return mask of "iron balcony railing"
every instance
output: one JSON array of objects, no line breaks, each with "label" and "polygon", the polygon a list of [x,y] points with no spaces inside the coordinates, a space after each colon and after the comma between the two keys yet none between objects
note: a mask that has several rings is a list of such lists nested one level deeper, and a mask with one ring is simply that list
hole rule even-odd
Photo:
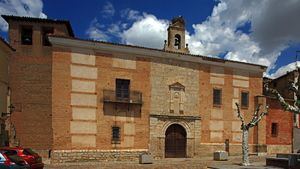
[{"label": "iron balcony railing", "polygon": [[128,97],[118,97],[116,91],[112,90],[103,90],[103,102],[120,103],[137,104],[142,104],[142,93],[137,91],[130,91]]}]

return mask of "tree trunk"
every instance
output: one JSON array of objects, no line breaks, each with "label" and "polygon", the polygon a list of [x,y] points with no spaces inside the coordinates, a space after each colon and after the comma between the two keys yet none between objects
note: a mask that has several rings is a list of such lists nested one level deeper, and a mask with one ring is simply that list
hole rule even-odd
[{"label": "tree trunk", "polygon": [[243,131],[242,136],[242,148],[243,160],[242,165],[244,166],[248,166],[250,165],[249,158],[249,154],[248,135],[249,130],[245,127],[242,131]]}]

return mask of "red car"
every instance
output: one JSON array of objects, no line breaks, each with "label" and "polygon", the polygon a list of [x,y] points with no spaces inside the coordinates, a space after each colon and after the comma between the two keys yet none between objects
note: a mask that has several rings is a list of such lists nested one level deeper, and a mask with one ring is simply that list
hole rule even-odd
[{"label": "red car", "polygon": [[5,148],[0,148],[0,150],[6,150],[15,151],[19,157],[20,157],[29,164],[31,169],[43,169],[44,165],[42,161],[42,158],[35,152],[31,149],[30,148],[12,147],[3,147]]},{"label": "red car", "polygon": [[17,154],[17,152],[9,150],[0,150],[0,168],[3,169],[30,169],[30,168],[29,164],[20,157]]}]

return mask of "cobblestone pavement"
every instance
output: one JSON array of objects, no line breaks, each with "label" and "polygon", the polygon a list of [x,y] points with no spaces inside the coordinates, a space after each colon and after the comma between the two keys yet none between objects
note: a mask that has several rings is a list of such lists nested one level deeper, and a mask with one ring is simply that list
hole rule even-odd
[{"label": "cobblestone pavement", "polygon": [[128,162],[121,162],[117,161],[113,162],[112,161],[108,162],[83,162],[73,163],[54,165],[47,164],[44,169],[101,169],[128,169],[126,168],[135,169],[139,169],[143,168],[148,169],[202,169],[206,168],[235,169],[239,168],[250,169],[262,169],[266,168],[265,165],[265,157],[261,156],[260,157],[256,156],[251,156],[250,158],[253,165],[252,166],[244,167],[240,166],[241,161],[241,157],[236,156],[231,158],[227,161],[214,161],[210,158],[206,157],[207,158],[193,159],[172,159],[154,160],[153,164],[140,164],[136,161]]}]

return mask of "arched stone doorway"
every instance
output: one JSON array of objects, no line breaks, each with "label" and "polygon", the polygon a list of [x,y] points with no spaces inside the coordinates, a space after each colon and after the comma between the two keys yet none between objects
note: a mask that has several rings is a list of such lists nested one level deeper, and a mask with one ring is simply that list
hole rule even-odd
[{"label": "arched stone doorway", "polygon": [[185,158],[186,156],[187,135],[186,130],[181,125],[177,124],[171,124],[167,129],[165,133],[165,157],[168,158]]}]

